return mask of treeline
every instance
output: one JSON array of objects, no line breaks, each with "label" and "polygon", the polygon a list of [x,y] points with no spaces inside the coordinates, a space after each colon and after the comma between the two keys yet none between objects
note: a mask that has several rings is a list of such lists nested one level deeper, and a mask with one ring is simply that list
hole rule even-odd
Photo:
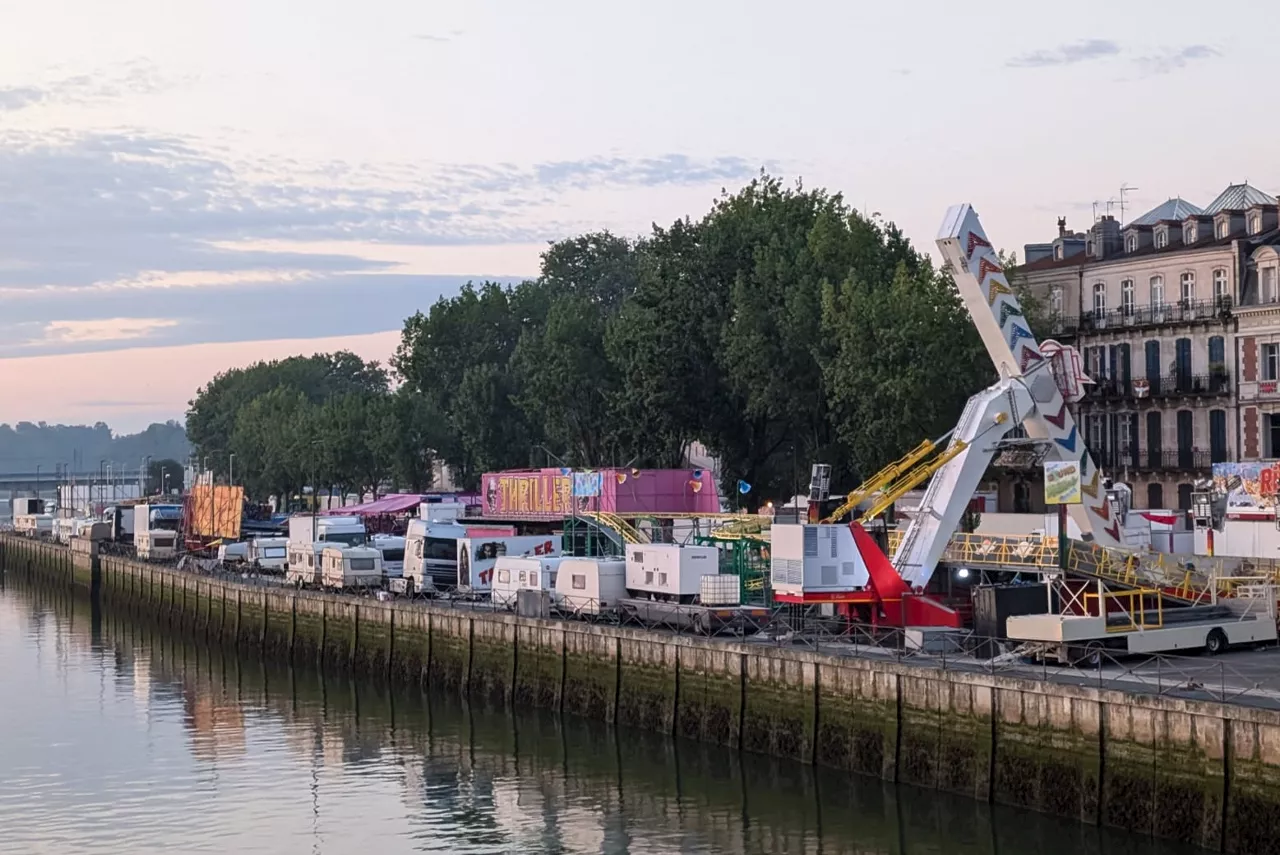
[{"label": "treeline", "polygon": [[154,424],[136,434],[115,435],[107,424],[101,422],[91,426],[55,425],[45,423],[20,422],[14,425],[0,424],[0,473],[34,473],[38,467],[52,476],[55,471],[97,472],[103,461],[138,472],[145,458],[186,460],[190,449],[183,426],[175,421]]},{"label": "treeline", "polygon": [[353,489],[391,480],[415,491],[427,487],[432,459],[444,461],[464,484],[474,484],[483,471],[529,465],[678,467],[695,440],[717,455],[725,487],[744,481],[753,486],[749,499],[786,496],[806,482],[810,462],[831,462],[839,485],[874,470],[954,423],[968,396],[992,380],[992,370],[951,281],[886,221],[854,211],[838,196],[761,177],[736,193],[723,195],[702,219],[677,221],[635,241],[603,232],[560,241],[543,253],[540,277],[512,287],[489,283],[468,287],[407,320],[392,364],[397,388],[384,369],[347,354],[292,359],[219,375],[193,399],[186,427],[196,447],[231,449],[251,490],[293,490],[315,477]]}]

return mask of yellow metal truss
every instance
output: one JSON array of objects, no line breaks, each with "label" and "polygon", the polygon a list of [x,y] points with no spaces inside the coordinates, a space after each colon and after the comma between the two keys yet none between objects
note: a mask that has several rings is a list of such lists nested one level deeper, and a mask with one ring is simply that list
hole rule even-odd
[{"label": "yellow metal truss", "polygon": [[866,523],[888,510],[891,505],[909,491],[925,481],[944,465],[969,446],[966,442],[955,440],[940,453],[933,456],[940,445],[932,440],[926,440],[902,458],[886,467],[849,494],[841,505],[821,522],[832,523],[854,510],[865,501],[875,496],[873,504],[862,515],[858,521]]}]

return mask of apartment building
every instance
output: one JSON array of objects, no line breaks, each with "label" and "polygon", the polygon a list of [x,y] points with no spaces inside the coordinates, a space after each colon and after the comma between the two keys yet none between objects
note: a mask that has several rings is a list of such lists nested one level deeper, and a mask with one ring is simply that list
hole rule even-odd
[{"label": "apartment building", "polygon": [[1280,454],[1280,254],[1280,205],[1274,197],[1245,184],[1230,186],[1204,209],[1176,197],[1123,225],[1110,215],[1101,217],[1085,232],[1069,232],[1062,218],[1055,241],[1025,246],[1024,264],[1013,273],[1042,303],[1046,316],[1037,335],[1075,345],[1082,354],[1086,373],[1095,381],[1074,409],[1082,434],[1105,473],[1131,487],[1136,508],[1190,508],[1194,482],[1211,474],[1212,463]]}]

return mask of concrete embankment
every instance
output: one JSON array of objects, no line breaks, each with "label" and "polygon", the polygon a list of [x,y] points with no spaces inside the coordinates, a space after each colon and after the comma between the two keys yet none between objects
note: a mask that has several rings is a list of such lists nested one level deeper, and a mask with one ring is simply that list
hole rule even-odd
[{"label": "concrete embankment", "polygon": [[813,653],[791,648],[685,637],[647,631],[266,588],[203,577],[127,559],[0,536],[0,567],[98,593],[104,612],[127,611],[183,634],[226,644],[273,661],[314,661],[325,669],[451,690],[475,699],[547,708],[962,794],[1236,853],[1280,853],[1280,712]]}]

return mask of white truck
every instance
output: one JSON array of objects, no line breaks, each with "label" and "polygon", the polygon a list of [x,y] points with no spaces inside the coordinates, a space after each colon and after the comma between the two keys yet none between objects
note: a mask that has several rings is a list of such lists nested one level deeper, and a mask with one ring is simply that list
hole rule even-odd
[{"label": "white truck", "polygon": [[375,548],[362,546],[328,546],[323,549],[321,555],[322,570],[321,583],[324,588],[341,590],[361,588],[381,588],[383,579],[382,553]]},{"label": "white truck", "polygon": [[309,514],[301,514],[289,518],[286,558],[286,575],[292,582],[314,584],[320,581],[321,565],[318,554],[327,546],[347,547],[352,546],[364,546],[369,538],[362,519],[354,516],[316,516]]},{"label": "white truck", "polygon": [[[458,542],[467,536],[467,529],[451,520],[420,519],[410,520],[405,540],[404,563],[401,571],[408,591],[452,590],[457,585],[458,573]],[[424,504],[423,508],[432,507]]]}]

